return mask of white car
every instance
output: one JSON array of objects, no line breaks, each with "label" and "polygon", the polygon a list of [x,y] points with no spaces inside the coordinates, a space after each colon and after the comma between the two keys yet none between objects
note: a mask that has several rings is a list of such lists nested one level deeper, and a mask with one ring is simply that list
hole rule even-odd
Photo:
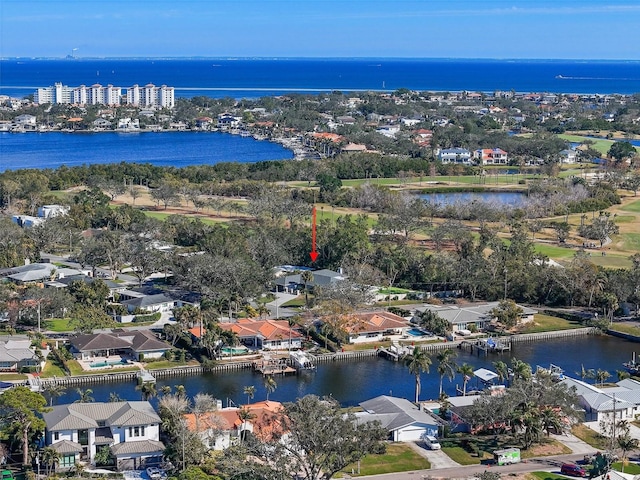
[{"label": "white car", "polygon": [[159,468],[155,467],[149,467],[145,470],[148,476],[151,480],[158,480],[162,478],[162,473],[163,473]]},{"label": "white car", "polygon": [[426,446],[431,450],[437,450],[441,449],[441,445],[435,437],[428,435],[423,436],[423,440]]}]

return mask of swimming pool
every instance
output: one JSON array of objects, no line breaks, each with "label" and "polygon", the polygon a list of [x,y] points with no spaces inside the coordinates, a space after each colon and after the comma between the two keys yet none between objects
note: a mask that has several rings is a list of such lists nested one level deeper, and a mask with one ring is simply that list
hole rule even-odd
[{"label": "swimming pool", "polygon": [[129,362],[125,359],[119,359],[121,360],[112,361],[108,361],[94,362],[90,364],[89,365],[90,368],[103,368],[108,366],[117,365],[127,364]]},{"label": "swimming pool", "polygon": [[221,350],[223,354],[228,355],[239,355],[248,353],[249,350],[245,347],[226,347]]},{"label": "swimming pool", "polygon": [[418,337],[419,336],[426,336],[426,333],[416,328],[412,328],[408,330],[405,332],[409,335]]}]

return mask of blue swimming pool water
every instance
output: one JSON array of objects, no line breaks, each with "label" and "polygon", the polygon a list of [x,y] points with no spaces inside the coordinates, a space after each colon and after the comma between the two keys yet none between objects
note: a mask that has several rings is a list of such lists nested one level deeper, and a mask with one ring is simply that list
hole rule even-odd
[{"label": "blue swimming pool water", "polygon": [[405,332],[409,335],[414,336],[425,336],[426,334],[422,331],[418,329],[414,328],[412,328],[408,330]]}]

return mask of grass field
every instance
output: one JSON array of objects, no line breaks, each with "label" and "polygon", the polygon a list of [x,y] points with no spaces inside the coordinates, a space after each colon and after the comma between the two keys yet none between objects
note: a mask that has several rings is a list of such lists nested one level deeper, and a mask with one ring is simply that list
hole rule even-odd
[{"label": "grass field", "polygon": [[573,257],[578,250],[567,247],[563,247],[555,245],[536,243],[534,246],[535,251],[538,253],[546,256],[553,259],[564,259]]},{"label": "grass field", "polygon": [[593,138],[584,136],[565,134],[559,134],[558,137],[570,142],[581,143],[588,141],[594,142],[593,143],[592,147],[599,152],[603,154],[607,153],[614,142],[613,140],[601,139]]},{"label": "grass field", "polygon": [[620,210],[629,212],[640,213],[640,200],[637,200],[620,207]]},{"label": "grass field", "polygon": [[473,457],[465,450],[462,447],[456,446],[454,447],[442,447],[442,451],[448,455],[452,460],[462,465],[476,465],[480,464],[483,458],[479,457]]},{"label": "grass field", "polygon": [[636,475],[640,474],[640,467],[638,464],[629,462],[623,467],[622,462],[616,462],[612,464],[612,469],[632,475]]},{"label": "grass field", "polygon": [[[366,455],[360,462],[360,475],[371,475],[427,469],[431,468],[429,461],[412,450],[408,445],[402,444],[388,444],[384,454],[374,455]],[[358,468],[358,464],[351,464],[341,471],[345,474],[357,476]]]},{"label": "grass field", "polygon": [[577,424],[572,428],[571,432],[577,437],[590,445],[595,448],[601,450],[607,450],[606,438],[597,432],[593,430],[582,424]]},{"label": "grass field", "polygon": [[583,327],[583,325],[578,322],[568,320],[543,314],[535,314],[534,319],[534,324],[528,326],[522,330],[522,333],[534,333],[559,330],[564,330]]},{"label": "grass field", "polygon": [[57,318],[55,319],[51,319],[44,322],[43,328],[50,331],[57,332],[65,332],[74,330],[71,324],[71,319],[67,318]]}]

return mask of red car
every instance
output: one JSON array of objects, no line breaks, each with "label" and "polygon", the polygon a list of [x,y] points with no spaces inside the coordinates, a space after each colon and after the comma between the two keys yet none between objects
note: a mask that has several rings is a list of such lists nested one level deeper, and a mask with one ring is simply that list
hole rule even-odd
[{"label": "red car", "polygon": [[569,463],[566,463],[561,466],[561,473],[565,475],[581,477],[585,477],[588,475],[586,469],[578,465]]}]

